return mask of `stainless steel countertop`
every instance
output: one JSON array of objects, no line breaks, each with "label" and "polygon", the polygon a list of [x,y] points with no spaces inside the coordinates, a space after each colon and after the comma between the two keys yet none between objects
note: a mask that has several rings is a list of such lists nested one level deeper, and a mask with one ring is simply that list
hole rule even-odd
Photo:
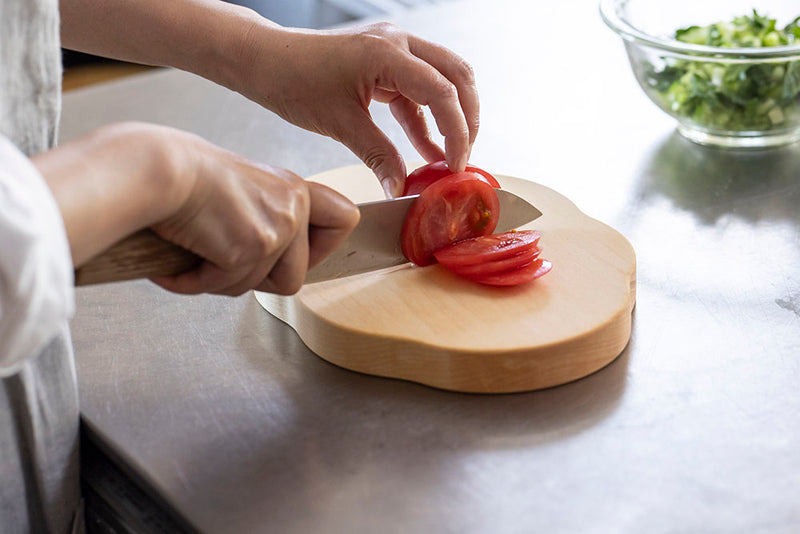
[{"label": "stainless steel countertop", "polygon": [[[547,391],[495,396],[454,394],[404,382],[360,375],[329,365],[307,350],[290,328],[262,311],[254,298],[180,297],[143,281],[78,289],[78,312],[72,322],[83,415],[91,431],[180,514],[204,533],[257,532],[457,532],[461,533],[572,532],[799,532],[800,524],[800,145],[764,152],[732,152],[693,145],[674,133],[674,123],[645,98],[631,74],[621,42],[600,20],[594,0],[529,3],[505,2],[452,2],[394,17],[396,23],[453,48],[474,64],[482,97],[482,127],[471,161],[492,171],[538,181],[570,197],[582,211],[617,228],[633,242],[638,259],[638,293],[632,341],[615,363],[585,379]],[[241,153],[307,175],[358,161],[335,142],[293,127],[235,94],[186,73],[166,70],[67,94],[64,103],[62,140],[123,118],[146,120],[184,128]],[[373,111],[408,159],[418,159],[384,107]]]}]

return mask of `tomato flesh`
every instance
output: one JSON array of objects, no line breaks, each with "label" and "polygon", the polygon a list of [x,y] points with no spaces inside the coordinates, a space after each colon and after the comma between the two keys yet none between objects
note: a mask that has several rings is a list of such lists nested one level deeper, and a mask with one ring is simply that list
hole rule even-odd
[{"label": "tomato flesh", "polygon": [[492,234],[497,224],[499,213],[499,200],[493,187],[486,182],[475,177],[474,173],[455,173],[437,181],[424,190],[412,204],[406,216],[401,233],[401,243],[402,251],[409,260],[420,266],[428,265],[436,262],[434,252],[455,242],[478,236]]},{"label": "tomato flesh", "polygon": [[537,259],[541,252],[535,245],[518,253],[502,259],[491,261],[485,261],[470,265],[463,265],[462,266],[441,264],[446,268],[459,275],[467,278],[474,279],[523,267]]},{"label": "tomato flesh", "polygon": [[525,266],[498,273],[491,274],[480,277],[470,278],[472,281],[486,285],[499,286],[514,286],[530,282],[548,273],[552,268],[552,264],[549,260],[537,259]]},{"label": "tomato flesh", "polygon": [[467,166],[465,172],[452,174],[444,160],[420,167],[408,175],[403,195],[419,195],[408,211],[401,234],[401,244],[403,252],[409,260],[418,265],[423,266],[438,262],[456,274],[474,282],[494,286],[514,286],[530,282],[552,270],[552,263],[539,257],[541,252],[538,245],[541,235],[536,231],[515,231],[493,234],[499,215],[499,202],[493,188],[500,188],[499,182],[489,173],[473,166]]},{"label": "tomato flesh", "polygon": [[512,256],[532,248],[536,248],[541,235],[538,231],[528,230],[524,231],[512,231],[498,234],[488,235],[462,241],[436,251],[435,256],[438,261],[448,267],[456,268],[460,266],[464,266],[496,261]]},{"label": "tomato flesh", "polygon": [[[439,161],[425,165],[414,170],[407,176],[403,196],[420,194],[425,189],[433,183],[441,179],[454,174],[450,170],[445,161]],[[485,181],[494,188],[499,188],[500,184],[492,174],[475,166],[467,165],[465,172],[474,173],[476,177]]]}]

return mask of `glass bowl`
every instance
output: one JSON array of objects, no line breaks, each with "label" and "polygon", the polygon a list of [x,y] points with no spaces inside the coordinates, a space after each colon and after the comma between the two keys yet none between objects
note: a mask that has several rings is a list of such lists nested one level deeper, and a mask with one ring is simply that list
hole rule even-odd
[{"label": "glass bowl", "polygon": [[[719,146],[759,148],[784,144],[800,140],[800,31],[785,44],[765,31],[762,39],[735,43],[736,47],[694,43],[720,43],[721,39],[742,34],[733,22],[738,17],[756,15],[777,21],[776,30],[782,30],[800,16],[800,3],[796,0],[672,0],[668,3],[649,0],[600,0],[600,12],[605,23],[622,37],[634,75],[648,97],[664,111],[676,119],[680,133],[694,142]],[[676,30],[692,28],[685,31],[683,41],[675,38]],[[723,24],[709,29],[711,24]]]}]

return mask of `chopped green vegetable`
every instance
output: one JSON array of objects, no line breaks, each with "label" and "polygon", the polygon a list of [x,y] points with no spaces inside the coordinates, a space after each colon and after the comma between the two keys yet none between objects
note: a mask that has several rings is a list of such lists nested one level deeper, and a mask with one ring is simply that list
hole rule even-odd
[{"label": "chopped green vegetable", "polygon": [[[678,115],[692,120],[703,127],[738,131],[777,129],[788,126],[796,117],[800,119],[800,61],[779,62],[727,63],[723,61],[697,61],[665,57],[659,67],[647,63],[644,82],[657,94],[665,108]],[[782,46],[800,44],[800,15],[782,29],[777,29],[776,20],[761,15],[754,9],[752,15],[736,17],[730,22],[721,22],[705,26],[693,26],[677,30],[674,37],[681,42],[725,48],[745,48]]]}]

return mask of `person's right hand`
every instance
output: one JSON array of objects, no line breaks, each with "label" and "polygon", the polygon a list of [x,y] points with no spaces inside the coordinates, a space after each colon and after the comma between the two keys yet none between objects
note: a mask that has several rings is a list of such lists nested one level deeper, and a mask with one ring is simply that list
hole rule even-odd
[{"label": "person's right hand", "polygon": [[211,144],[197,136],[174,129],[146,124],[127,123],[106,127],[35,158],[35,162],[49,182],[62,212],[76,268],[119,239],[147,226],[160,236],[204,258],[197,269],[180,275],[153,279],[160,286],[177,293],[208,293],[239,295],[251,289],[291,295],[301,287],[307,270],[336,248],[358,223],[359,211],[348,199],[323,185],[307,182],[289,171],[259,164]]},{"label": "person's right hand", "polygon": [[306,272],[340,244],[358,223],[358,210],[349,200],[327,187],[304,180],[290,171],[253,162],[189,134],[173,132],[184,154],[183,168],[179,171],[185,196],[175,212],[150,227],[160,236],[206,259],[196,270],[175,276],[158,278],[153,281],[171,291],[182,293],[211,293],[238,295],[252,289],[281,294],[293,294],[302,286]]}]

